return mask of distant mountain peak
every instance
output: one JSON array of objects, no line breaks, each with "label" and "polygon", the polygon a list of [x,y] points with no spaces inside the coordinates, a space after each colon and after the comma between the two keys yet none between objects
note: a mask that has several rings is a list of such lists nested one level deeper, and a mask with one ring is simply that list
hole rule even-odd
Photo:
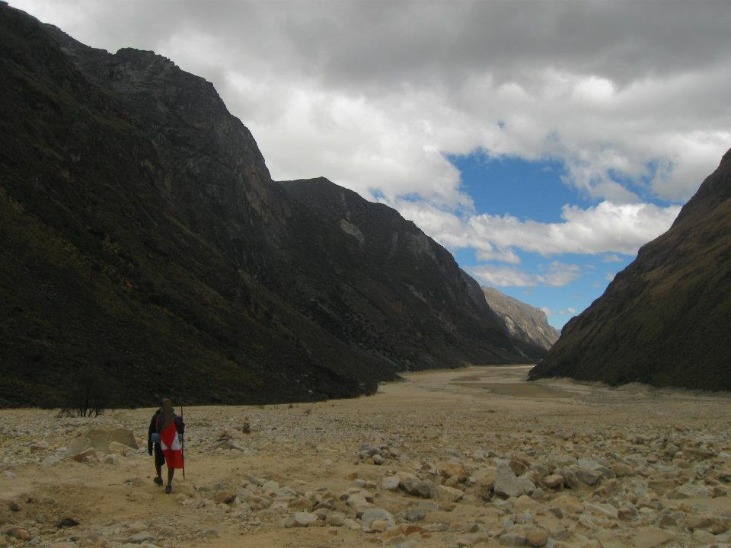
[{"label": "distant mountain peak", "polygon": [[494,288],[482,286],[482,290],[489,305],[502,320],[508,333],[512,337],[548,350],[558,339],[560,332],[551,326],[544,311],[527,304],[505,294]]}]

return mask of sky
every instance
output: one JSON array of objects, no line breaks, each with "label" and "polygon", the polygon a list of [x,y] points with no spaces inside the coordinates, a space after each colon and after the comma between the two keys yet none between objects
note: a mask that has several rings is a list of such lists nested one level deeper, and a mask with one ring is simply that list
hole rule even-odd
[{"label": "sky", "polygon": [[452,252],[460,265],[478,281],[546,311],[550,323],[558,328],[601,295],[612,278],[635,258],[640,247],[669,229],[680,209],[731,146],[731,110],[728,106],[731,72],[731,4],[725,0],[483,0],[207,0],[10,0],[10,4],[58,27],[85,44],[114,52],[123,46],[154,51],[212,82],[232,113],[252,131],[276,181],[323,176],[368,198],[391,206]]}]

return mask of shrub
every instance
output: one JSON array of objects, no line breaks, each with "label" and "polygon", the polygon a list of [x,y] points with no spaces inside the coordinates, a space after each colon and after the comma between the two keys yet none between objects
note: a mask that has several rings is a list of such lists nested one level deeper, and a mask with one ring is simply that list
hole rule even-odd
[{"label": "shrub", "polygon": [[100,372],[92,368],[85,368],[80,370],[71,378],[61,406],[61,415],[68,416],[89,417],[101,415],[108,406],[110,401],[110,391]]}]

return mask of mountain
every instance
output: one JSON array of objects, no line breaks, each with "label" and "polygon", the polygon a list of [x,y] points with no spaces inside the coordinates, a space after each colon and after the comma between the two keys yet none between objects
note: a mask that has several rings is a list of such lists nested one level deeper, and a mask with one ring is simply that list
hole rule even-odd
[{"label": "mountain", "polygon": [[558,340],[560,332],[549,324],[545,312],[504,294],[496,289],[482,286],[482,291],[489,306],[499,317],[509,335],[514,338],[547,350]]},{"label": "mountain", "polygon": [[710,390],[731,390],[731,338],[728,333],[731,322],[731,150],[724,155],[718,169],[703,182],[695,196],[684,206],[671,228],[667,232],[643,247],[635,261],[618,274],[602,296],[580,315],[569,322],[547,356],[530,373],[530,378],[565,376],[583,380],[600,381],[615,385],[633,382]]},{"label": "mountain", "polygon": [[336,272],[318,292],[303,293],[303,288],[289,294],[289,300],[299,302],[300,308],[340,337],[390,359],[399,359],[401,370],[440,367],[452,360],[456,351],[461,361],[475,363],[474,357],[480,357],[479,362],[501,363],[515,360],[516,347],[523,355],[522,361],[536,359],[544,354],[526,348],[508,336],[498,318],[485,302],[477,283],[460,269],[449,253],[396,211],[382,204],[368,202],[356,193],[338,186],[324,178],[307,180],[275,182],[300,208],[311,213],[338,237],[339,243],[322,242],[318,245],[328,249]]},{"label": "mountain", "polygon": [[[211,83],[179,69],[173,62],[154,53],[125,48],[114,54],[85,45],[17,10],[0,3],[0,173],[0,359],[0,405],[56,405],[78,385],[109,393],[114,405],[149,405],[165,393],[187,403],[256,403],[348,397],[373,392],[380,381],[395,378],[399,371],[432,367],[454,367],[469,363],[512,363],[526,360],[527,349],[506,334],[493,312],[479,298],[478,284],[458,268],[448,253],[393,210],[368,202],[328,182],[274,183],[251,132],[227,110]],[[346,201],[315,207],[301,195],[311,185],[328,187],[325,198]]]}]

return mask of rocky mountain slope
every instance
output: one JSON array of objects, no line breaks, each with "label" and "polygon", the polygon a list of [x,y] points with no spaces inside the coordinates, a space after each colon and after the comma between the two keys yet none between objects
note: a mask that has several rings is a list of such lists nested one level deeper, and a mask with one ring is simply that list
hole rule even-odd
[{"label": "rocky mountain slope", "polygon": [[314,215],[328,230],[337,235],[337,242],[321,242],[328,250],[336,271],[317,292],[301,286],[288,294],[288,300],[295,302],[311,317],[341,338],[360,345],[389,359],[400,359],[401,369],[443,366],[457,347],[467,361],[468,355],[478,355],[493,363],[513,360],[508,350],[517,348],[526,360],[535,360],[545,353],[509,337],[494,312],[487,306],[477,283],[460,269],[449,253],[396,211],[382,204],[368,202],[356,193],[338,186],[324,178],[274,183],[302,209]]},{"label": "rocky mountain slope", "polygon": [[731,321],[731,150],[724,155],[718,168],[703,183],[694,197],[684,206],[675,222],[667,232],[641,249],[636,260],[615,278],[604,294],[585,311],[566,325],[559,340],[545,359],[530,372],[530,379],[552,376],[565,376],[585,380],[597,380],[616,385],[631,382],[641,382],[659,386],[673,386],[714,390],[731,390],[731,339],[728,332]]},{"label": "rocky mountain slope", "polygon": [[560,332],[549,324],[545,312],[504,294],[496,289],[482,286],[482,290],[489,306],[498,316],[503,323],[507,332],[515,338],[547,350],[558,340]]},{"label": "rocky mountain slope", "polygon": [[[352,396],[373,391],[378,382],[409,369],[523,361],[532,351],[508,336],[487,306],[477,299],[476,283],[459,270],[450,256],[411,224],[383,206],[360,204],[363,212],[335,222],[302,203],[285,184],[274,184],[251,133],[229,112],[209,82],[180,70],[169,60],[150,52],[123,49],[114,54],[91,48],[13,8],[0,3],[0,173],[0,317],[0,405],[55,405],[70,391],[105,392],[113,404],[150,404],[162,393],[192,403],[272,402]],[[372,213],[390,221],[387,228],[368,218]],[[366,225],[377,227],[377,237],[370,237]],[[369,239],[365,246],[358,240],[358,229]]]}]

